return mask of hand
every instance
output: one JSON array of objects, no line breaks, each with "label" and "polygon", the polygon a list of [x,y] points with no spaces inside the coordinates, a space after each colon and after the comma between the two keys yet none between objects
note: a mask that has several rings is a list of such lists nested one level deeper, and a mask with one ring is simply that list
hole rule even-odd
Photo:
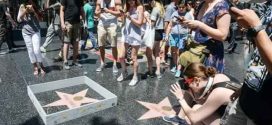
[{"label": "hand", "polygon": [[169,39],[169,35],[166,34],[165,39],[164,37],[164,41],[166,41],[166,43]]},{"label": "hand", "polygon": [[109,13],[109,9],[107,8],[105,8],[103,9],[105,13]]},{"label": "hand", "polygon": [[131,20],[130,13],[128,11],[125,16],[130,20]]},{"label": "hand", "polygon": [[231,7],[231,13],[233,13],[233,14],[236,18],[237,21],[239,25],[245,28],[250,28],[258,26],[262,24],[259,18],[256,13],[252,10],[247,9],[241,10],[235,7]]},{"label": "hand", "polygon": [[29,12],[34,12],[33,6],[31,5],[26,5],[26,11]]},{"label": "hand", "polygon": [[19,25],[14,21],[12,23],[13,30],[14,29]]},{"label": "hand", "polygon": [[176,97],[176,98],[181,99],[183,99],[184,95],[183,93],[184,93],[181,88],[179,84],[177,83],[172,85],[171,86],[170,92],[174,94]]},{"label": "hand", "polygon": [[65,24],[61,24],[62,31],[65,32],[66,32],[67,29],[66,28]]},{"label": "hand", "polygon": [[189,20],[183,19],[185,20],[181,23],[183,24],[190,28],[191,29],[195,29],[200,27],[198,26],[200,26],[202,22],[201,22],[197,20]]}]

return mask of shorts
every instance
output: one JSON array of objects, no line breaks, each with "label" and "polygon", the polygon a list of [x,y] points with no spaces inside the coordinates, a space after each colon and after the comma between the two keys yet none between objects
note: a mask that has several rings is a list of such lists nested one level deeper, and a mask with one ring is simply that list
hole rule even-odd
[{"label": "shorts", "polygon": [[155,32],[155,41],[159,41],[163,40],[163,36],[164,30],[162,29],[156,29]]},{"label": "shorts", "polygon": [[65,26],[67,31],[63,33],[64,37],[64,43],[71,43],[80,41],[80,30],[81,26],[80,28],[80,23],[70,24],[72,23],[66,22],[65,21]]},{"label": "shorts", "polygon": [[182,34],[170,34],[169,39],[169,45],[172,47],[176,47],[181,50],[183,50],[185,47],[185,43],[187,36],[188,35]]},{"label": "shorts", "polygon": [[106,26],[102,26],[98,25],[97,27],[98,35],[98,43],[99,47],[104,46],[105,46],[107,42],[107,38],[109,38],[109,42],[111,42],[111,47],[116,47],[117,45],[117,25]]}]

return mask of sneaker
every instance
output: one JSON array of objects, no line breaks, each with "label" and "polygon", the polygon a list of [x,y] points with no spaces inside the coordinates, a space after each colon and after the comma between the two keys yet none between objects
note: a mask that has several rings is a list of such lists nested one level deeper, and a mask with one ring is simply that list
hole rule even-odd
[{"label": "sneaker", "polygon": [[129,86],[135,86],[138,82],[138,78],[134,79],[134,78],[130,81]]},{"label": "sneaker", "polygon": [[113,71],[113,73],[118,73],[118,69],[116,65],[113,65],[112,69]]},{"label": "sneaker", "polygon": [[42,46],[41,45],[40,50],[42,53],[46,53],[46,49]]},{"label": "sneaker", "polygon": [[76,66],[77,67],[82,68],[82,65],[77,62],[73,62],[72,65],[72,66]]},{"label": "sneaker", "polygon": [[64,62],[63,67],[65,70],[69,70],[70,69],[70,65],[69,67],[68,62]]},{"label": "sneaker", "polygon": [[175,115],[171,115],[169,116],[164,116],[162,117],[164,121],[179,125],[187,125],[189,124],[185,121],[187,120],[182,119]]},{"label": "sneaker", "polygon": [[147,77],[149,77],[154,78],[155,76],[156,75],[152,72],[147,71],[149,72],[147,72]]},{"label": "sneaker", "polygon": [[178,69],[175,74],[175,77],[178,78],[180,77],[181,73],[180,69],[179,71]]},{"label": "sneaker", "polygon": [[157,73],[155,73],[158,79],[161,79],[162,77],[161,73],[155,72]]},{"label": "sneaker", "polygon": [[118,82],[120,82],[124,80],[128,75],[128,73],[126,72],[122,73],[121,74],[117,79]]},{"label": "sneaker", "polygon": [[172,68],[171,71],[173,73],[177,72],[176,71],[176,66]]},{"label": "sneaker", "polygon": [[101,64],[96,70],[96,72],[100,72],[105,68],[105,64]]}]

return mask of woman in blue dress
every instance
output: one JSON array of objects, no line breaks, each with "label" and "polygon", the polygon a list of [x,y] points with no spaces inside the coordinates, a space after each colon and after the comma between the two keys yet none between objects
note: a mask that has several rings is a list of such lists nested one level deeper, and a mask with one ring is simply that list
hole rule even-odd
[{"label": "woman in blue dress", "polygon": [[229,31],[230,21],[229,7],[228,3],[224,0],[204,0],[199,6],[195,14],[196,14],[196,20],[186,20],[181,23],[183,23],[189,27],[195,30],[195,41],[201,44],[206,45],[208,50],[210,50],[210,54],[208,58],[205,60],[204,64],[207,66],[212,66],[216,68],[219,73],[222,73],[224,70],[224,50],[223,43],[225,40],[227,36]]}]

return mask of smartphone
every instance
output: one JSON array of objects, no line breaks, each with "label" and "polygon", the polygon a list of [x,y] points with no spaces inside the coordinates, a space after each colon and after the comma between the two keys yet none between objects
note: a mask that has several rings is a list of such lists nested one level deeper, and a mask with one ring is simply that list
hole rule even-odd
[{"label": "smartphone", "polygon": [[178,84],[179,84],[182,90],[188,90],[189,88],[188,84],[185,83],[185,79],[180,79],[179,81],[178,79]]},{"label": "smartphone", "polygon": [[124,10],[120,9],[119,11],[122,13],[125,13]]},{"label": "smartphone", "polygon": [[101,8],[101,11],[102,13],[105,12],[104,8]]},{"label": "smartphone", "polygon": [[176,16],[173,17],[177,18],[179,21],[183,22],[181,21],[184,21],[184,17],[183,16],[181,20],[180,17]]}]

